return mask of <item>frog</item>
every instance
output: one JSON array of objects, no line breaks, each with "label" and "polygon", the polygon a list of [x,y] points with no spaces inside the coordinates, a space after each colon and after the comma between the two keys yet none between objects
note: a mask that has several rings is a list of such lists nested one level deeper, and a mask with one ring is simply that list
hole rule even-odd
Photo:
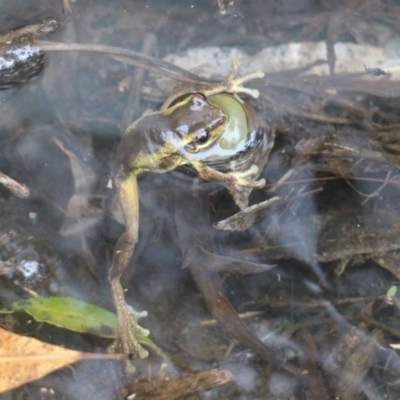
[{"label": "frog", "polygon": [[189,165],[203,180],[217,182],[226,187],[241,211],[248,207],[248,197],[253,189],[262,188],[265,184],[265,179],[257,179],[273,145],[274,133],[262,124],[253,109],[245,104],[239,94],[256,98],[260,95],[257,90],[244,87],[243,83],[265,76],[261,70],[242,76],[238,74],[239,62],[234,62],[231,74],[222,83],[174,94],[165,101],[160,110],[146,114],[130,125],[121,138],[112,167],[112,175],[126,227],[115,246],[109,276],[110,285],[117,316],[117,339],[107,348],[111,352],[129,353],[133,358],[144,358],[149,354],[137,341],[138,335],[148,336],[149,331],[139,325],[138,321],[146,312],[138,313],[129,307],[125,301],[123,289],[120,280],[122,273],[129,263],[138,239],[139,211],[139,202],[137,176],[145,172],[166,173],[179,167]]}]

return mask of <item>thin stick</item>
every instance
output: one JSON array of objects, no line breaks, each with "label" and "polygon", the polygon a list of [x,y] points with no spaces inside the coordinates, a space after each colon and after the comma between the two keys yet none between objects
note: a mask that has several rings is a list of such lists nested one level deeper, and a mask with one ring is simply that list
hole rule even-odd
[{"label": "thin stick", "polygon": [[[129,93],[129,97],[127,102],[125,111],[124,116],[124,126],[128,126],[133,120],[136,115],[134,114],[137,112],[140,101],[141,90],[146,71],[142,68],[137,68],[134,75],[130,81]],[[151,55],[154,51],[157,41],[157,37],[153,33],[149,33],[145,35],[142,46],[141,53],[147,55]]]},{"label": "thin stick", "polygon": [[16,196],[21,198],[25,198],[29,196],[30,192],[28,188],[24,185],[21,184],[4,174],[0,172],[0,183],[4,185],[6,187]]},{"label": "thin stick", "polygon": [[70,43],[66,43],[46,41],[35,40],[35,44],[40,47],[44,51],[74,51],[95,52],[109,55],[114,58],[129,57],[130,63],[135,66],[151,70],[155,67],[157,72],[163,74],[166,72],[174,73],[174,79],[181,80],[181,77],[187,77],[190,82],[208,84],[213,83],[214,81],[203,78],[186,70],[166,61],[128,49],[112,46],[92,44]]}]

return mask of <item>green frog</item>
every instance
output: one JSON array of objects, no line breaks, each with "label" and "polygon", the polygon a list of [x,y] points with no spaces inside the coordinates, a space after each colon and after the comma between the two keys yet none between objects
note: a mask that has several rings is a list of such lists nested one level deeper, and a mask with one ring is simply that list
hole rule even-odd
[{"label": "green frog", "polygon": [[193,91],[179,92],[167,99],[160,111],[147,114],[129,126],[121,139],[112,169],[116,189],[126,225],[126,229],[116,244],[109,276],[118,319],[117,338],[110,347],[110,351],[130,354],[134,357],[144,358],[148,354],[137,341],[137,334],[148,335],[149,332],[137,323],[139,317],[145,315],[136,313],[126,304],[120,280],[121,274],[129,262],[138,239],[139,203],[137,176],[143,172],[165,173],[183,165],[190,165],[202,179],[221,183],[228,189],[241,211],[247,208],[249,195],[252,189],[264,187],[265,179],[256,180],[267,159],[273,144],[273,133],[262,122],[251,107],[243,102],[237,94],[242,93],[257,98],[259,94],[257,90],[246,88],[241,85],[250,80],[263,77],[261,70],[241,77],[237,76],[238,64],[234,64],[233,72],[225,81],[220,84]]}]

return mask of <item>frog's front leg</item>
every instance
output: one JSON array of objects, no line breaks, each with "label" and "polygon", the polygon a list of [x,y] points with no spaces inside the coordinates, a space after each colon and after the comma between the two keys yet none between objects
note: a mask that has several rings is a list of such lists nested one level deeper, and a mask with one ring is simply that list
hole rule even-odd
[{"label": "frog's front leg", "polygon": [[224,173],[209,167],[204,163],[200,161],[192,162],[192,164],[202,178],[206,180],[218,182],[224,185],[229,191],[238,207],[242,210],[246,209],[248,205],[248,198],[253,188],[262,188],[265,184],[265,179],[256,180],[259,174],[258,166],[254,165],[248,170],[244,172],[236,172]]},{"label": "frog's front leg", "polygon": [[119,172],[115,178],[115,182],[121,206],[126,224],[126,230],[121,236],[115,246],[111,268],[109,272],[109,278],[115,307],[117,315],[117,338],[108,349],[111,352],[131,354],[135,357],[144,358],[149,354],[139,344],[137,338],[137,334],[148,335],[149,331],[139,326],[137,322],[138,318],[142,316],[146,316],[147,312],[137,313],[126,303],[123,290],[120,281],[121,275],[131,259],[135,245],[138,240],[139,205],[138,194],[138,189],[136,175],[132,174],[127,176]]},{"label": "frog's front leg", "polygon": [[243,83],[250,81],[257,78],[263,78],[265,75],[263,71],[260,70],[241,76],[240,77],[238,71],[241,64],[241,60],[234,60],[232,63],[232,69],[230,75],[221,83],[205,89],[201,91],[206,96],[210,96],[224,92],[235,94],[243,93],[255,98],[259,98],[259,91],[256,89],[247,88],[243,86]]},{"label": "frog's front leg", "polygon": [[226,175],[233,176],[235,180],[233,185],[227,186],[228,191],[241,211],[243,211],[248,208],[248,200],[251,192],[254,188],[259,189],[265,186],[265,179],[255,180],[259,175],[259,171],[258,166],[254,165],[246,171],[242,172],[237,171],[229,173]]}]

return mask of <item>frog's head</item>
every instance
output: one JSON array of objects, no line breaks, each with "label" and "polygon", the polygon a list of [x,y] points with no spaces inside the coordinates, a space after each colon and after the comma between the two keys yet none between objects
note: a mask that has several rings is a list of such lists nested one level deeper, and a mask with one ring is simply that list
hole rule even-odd
[{"label": "frog's head", "polygon": [[221,108],[208,102],[204,95],[196,93],[185,97],[167,109],[147,114],[135,122],[128,128],[123,136],[116,155],[113,170],[119,172],[121,165],[126,174],[133,170],[137,173],[144,171],[162,172],[167,171],[187,163],[187,155],[197,153],[212,147],[224,132],[227,121],[227,116]]},{"label": "frog's head", "polygon": [[227,121],[227,116],[221,108],[209,103],[204,95],[200,93],[196,93],[190,95],[181,101],[164,111],[164,115],[168,120],[169,129],[164,130],[163,134],[165,142],[172,144],[178,153],[182,155],[189,153],[192,154],[206,150],[214,145],[224,131]]}]

